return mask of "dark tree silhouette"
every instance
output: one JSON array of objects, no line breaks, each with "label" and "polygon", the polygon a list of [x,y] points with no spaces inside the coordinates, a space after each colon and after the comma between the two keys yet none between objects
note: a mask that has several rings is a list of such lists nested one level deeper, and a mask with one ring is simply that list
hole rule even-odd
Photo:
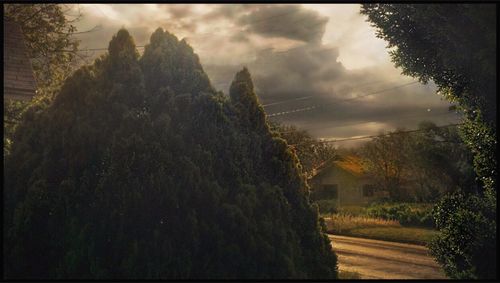
[{"label": "dark tree silhouette", "polygon": [[7,278],[118,279],[301,278],[337,278],[336,257],[318,219],[318,214],[309,201],[307,185],[299,170],[297,157],[289,150],[285,141],[272,135],[252,87],[251,77],[246,68],[236,75],[231,87],[230,98],[214,91],[193,50],[186,43],[159,28],[153,34],[143,56],[139,58],[133,40],[126,30],[120,30],[109,43],[109,53],[97,59],[93,65],[81,68],[67,80],[52,104],[47,108],[32,107],[26,111],[16,133],[11,153],[5,161],[5,191],[4,230],[5,270]]}]

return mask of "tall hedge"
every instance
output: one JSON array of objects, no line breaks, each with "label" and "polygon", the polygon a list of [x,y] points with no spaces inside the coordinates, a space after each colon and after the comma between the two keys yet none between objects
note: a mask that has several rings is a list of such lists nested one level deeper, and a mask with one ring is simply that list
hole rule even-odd
[{"label": "tall hedge", "polygon": [[214,90],[197,57],[189,45],[161,29],[154,31],[142,57],[137,53],[133,39],[123,28],[111,40],[108,53],[97,59],[93,65],[81,68],[68,79],[52,104],[46,108],[33,106],[24,114],[22,122],[16,130],[12,151],[5,161],[4,256],[6,278],[99,279],[322,278],[335,278],[337,274],[336,257],[318,219],[318,212],[309,201],[307,185],[300,171],[296,156],[289,150],[285,141],[271,134],[262,109],[254,92],[250,74],[246,68],[236,74],[228,96]]}]

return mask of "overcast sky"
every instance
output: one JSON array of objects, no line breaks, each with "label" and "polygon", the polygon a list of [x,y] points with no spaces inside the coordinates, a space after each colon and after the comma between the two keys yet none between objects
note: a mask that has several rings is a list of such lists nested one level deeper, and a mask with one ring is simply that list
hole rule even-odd
[{"label": "overcast sky", "polygon": [[[459,116],[448,111],[450,104],[437,95],[435,84],[422,85],[412,78],[401,75],[401,70],[394,67],[386,50],[386,42],[375,37],[375,31],[359,12],[359,5],[355,4],[143,4],[81,4],[73,6],[83,12],[83,18],[76,25],[80,32],[98,26],[96,31],[79,35],[82,48],[106,48],[113,34],[123,27],[129,30],[138,46],[144,46],[155,29],[161,27],[181,39],[185,37],[199,57],[205,70],[216,88],[226,93],[234,74],[244,66],[248,67],[252,75],[258,97],[265,108],[270,120],[293,124],[319,138],[344,138],[371,135],[401,127],[415,129],[419,121],[426,119],[441,125],[458,122]],[[94,57],[106,51],[92,51]]]}]

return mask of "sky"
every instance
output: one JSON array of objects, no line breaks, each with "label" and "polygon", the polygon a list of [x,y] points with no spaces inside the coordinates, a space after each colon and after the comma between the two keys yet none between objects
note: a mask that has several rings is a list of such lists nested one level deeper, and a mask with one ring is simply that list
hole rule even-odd
[{"label": "sky", "polygon": [[[308,131],[313,137],[327,139],[339,139],[377,134],[398,128],[415,129],[422,120],[432,121],[439,125],[457,123],[460,118],[456,113],[448,111],[449,103],[436,93],[436,86],[431,82],[425,86],[413,78],[401,75],[402,70],[394,67],[384,41],[376,37],[376,31],[359,12],[359,4],[79,4],[72,7],[82,13],[82,19],[75,24],[79,31],[94,30],[77,35],[82,49],[95,49],[106,48],[112,36],[121,28],[126,28],[134,38],[137,46],[147,45],[152,32],[160,27],[182,39],[186,39],[198,56],[214,87],[227,94],[231,82],[236,72],[246,66],[251,73],[259,100],[263,104],[269,120],[289,124]],[[92,58],[106,52],[99,50],[84,52]],[[360,141],[340,143],[336,146],[356,146]]]}]

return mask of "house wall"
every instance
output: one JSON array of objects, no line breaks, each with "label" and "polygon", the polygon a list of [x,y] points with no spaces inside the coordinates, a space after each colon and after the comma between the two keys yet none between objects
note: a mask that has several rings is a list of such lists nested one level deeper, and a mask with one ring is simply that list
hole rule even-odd
[{"label": "house wall", "polygon": [[4,93],[4,99],[9,99],[30,100],[36,93],[36,82],[34,76],[30,59],[28,56],[28,49],[27,49],[22,31],[19,25],[14,23],[10,22],[4,20]]},{"label": "house wall", "polygon": [[324,170],[329,170],[321,173],[322,174],[314,178],[309,182],[311,185],[313,190],[321,189],[322,185],[329,184],[337,184],[338,188],[337,204],[340,206],[345,205],[358,205],[367,204],[377,199],[376,193],[373,197],[363,197],[363,185],[371,183],[369,179],[358,177],[340,168],[334,166]]}]

